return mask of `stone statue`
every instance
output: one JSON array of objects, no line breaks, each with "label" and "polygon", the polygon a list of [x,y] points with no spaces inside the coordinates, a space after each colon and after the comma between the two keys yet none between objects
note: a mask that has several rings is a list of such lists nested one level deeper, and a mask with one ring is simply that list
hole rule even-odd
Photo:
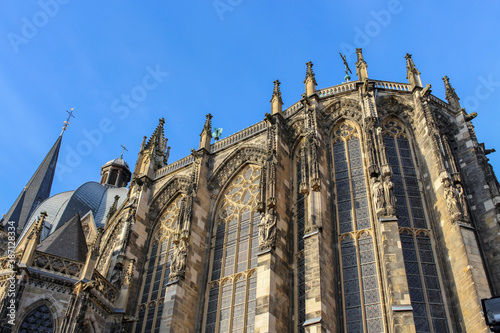
[{"label": "stone statue", "polygon": [[385,209],[384,208],[384,191],[382,183],[376,178],[372,178],[373,204],[374,202],[375,212],[377,216],[379,216],[384,213]]},{"label": "stone statue", "polygon": [[110,282],[115,288],[119,290],[121,288],[122,278],[121,280],[122,274],[122,265],[118,263],[119,264],[116,264],[113,270],[113,272],[111,276]]},{"label": "stone statue", "polygon": [[456,186],[457,193],[460,204],[462,211],[462,215],[465,220],[468,220],[468,213],[466,200],[463,187],[462,186],[460,183],[457,183]]},{"label": "stone statue", "polygon": [[455,221],[459,219],[461,215],[461,213],[459,209],[457,200],[455,192],[448,179],[444,179],[444,195],[446,202],[447,207],[453,221],[454,220]]},{"label": "stone statue", "polygon": [[172,262],[171,262],[169,279],[174,280],[178,278],[184,274],[186,263],[187,250],[187,246],[185,240],[181,240],[176,244],[174,246],[174,250],[172,254]]},{"label": "stone statue", "polygon": [[274,243],[276,235],[276,218],[275,213],[271,211],[267,213],[261,213],[261,220],[259,224],[259,249],[262,251],[272,247]]},{"label": "stone statue", "polygon": [[394,185],[390,178],[391,177],[385,177],[384,182],[384,193],[386,205],[387,214],[390,215],[394,215],[396,212],[396,198],[393,191]]}]

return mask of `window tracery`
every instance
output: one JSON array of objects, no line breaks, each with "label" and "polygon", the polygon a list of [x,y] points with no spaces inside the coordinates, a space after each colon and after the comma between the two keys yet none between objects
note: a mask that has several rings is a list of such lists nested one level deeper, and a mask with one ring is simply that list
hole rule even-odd
[{"label": "window tracery", "polygon": [[212,244],[212,263],[208,292],[205,322],[205,332],[253,332],[255,319],[257,254],[259,249],[259,241],[258,237],[260,217],[257,208],[260,190],[260,179],[261,167],[254,165],[247,165],[234,177],[224,192],[216,216],[216,221]]},{"label": "window tracery", "polygon": [[46,304],[42,304],[29,312],[23,320],[19,327],[19,333],[44,332],[50,333],[54,331],[53,319],[52,314],[50,310]]},{"label": "window tracery", "polygon": [[176,223],[181,207],[182,196],[180,195],[168,205],[153,232],[148,260],[146,261],[143,282],[142,294],[139,299],[141,304],[139,309],[138,320],[135,333],[141,333],[160,332],[161,317],[163,309],[163,300],[167,286],[170,270],[170,260],[173,250],[173,235],[177,226]]},{"label": "window tracery", "polygon": [[378,270],[375,258],[375,252],[369,203],[366,177],[361,145],[360,135],[356,127],[348,122],[343,122],[335,126],[332,146],[333,154],[334,181],[336,196],[336,211],[341,262],[342,287],[344,303],[344,329],[348,332],[384,332],[384,326],[382,312]]},{"label": "window tracery", "polygon": [[383,123],[383,138],[386,149],[387,158],[392,171],[392,180],[394,184],[394,193],[396,197],[396,207],[404,260],[416,328],[416,332],[449,332],[445,307],[433,248],[431,240],[431,236],[423,204],[422,196],[419,186],[419,181],[414,164],[414,160],[410,144],[409,136],[402,125],[393,118]]}]

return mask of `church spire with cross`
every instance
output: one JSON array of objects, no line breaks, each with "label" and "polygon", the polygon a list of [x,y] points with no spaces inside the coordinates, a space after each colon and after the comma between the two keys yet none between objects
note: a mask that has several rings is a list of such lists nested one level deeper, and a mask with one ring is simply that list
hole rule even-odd
[{"label": "church spire with cross", "polygon": [[33,175],[21,192],[7,213],[3,218],[1,222],[5,228],[14,227],[17,235],[20,235],[30,216],[39,204],[46,199],[49,198],[54,177],[63,134],[67,128],[72,117],[74,118],[73,112],[74,108],[68,111],[68,116],[63,126],[62,131],[58,138]]}]

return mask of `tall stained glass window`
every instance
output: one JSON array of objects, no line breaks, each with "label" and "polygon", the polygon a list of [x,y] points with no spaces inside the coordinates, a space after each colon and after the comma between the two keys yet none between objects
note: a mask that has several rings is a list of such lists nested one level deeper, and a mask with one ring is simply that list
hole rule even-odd
[{"label": "tall stained glass window", "polygon": [[449,332],[440,281],[435,259],[433,247],[431,243],[431,235],[425,213],[421,194],[418,184],[418,180],[408,135],[402,126],[395,120],[390,120],[383,123],[383,133],[387,156],[393,175],[394,191],[397,200],[396,204],[402,244],[404,258],[415,322],[417,332]]},{"label": "tall stained glass window", "polygon": [[143,333],[160,332],[160,325],[163,308],[163,302],[160,300],[164,297],[169,278],[170,270],[170,259],[173,251],[172,236],[176,228],[175,224],[180,210],[182,196],[178,196],[175,200],[168,205],[153,232],[148,258],[145,265],[145,271],[142,280],[143,284],[138,315],[138,320],[135,333]]},{"label": "tall stained glass window", "polygon": [[255,320],[256,288],[257,281],[256,276],[258,245],[258,225],[261,217],[257,211],[257,202],[259,195],[260,167],[255,165],[246,165],[232,180],[224,192],[216,214],[216,221],[212,239],[212,265],[209,277],[205,324],[205,333],[224,332],[253,332]]},{"label": "tall stained glass window", "polygon": [[336,212],[341,259],[342,287],[344,306],[344,331],[349,332],[384,332],[378,272],[375,256],[375,251],[368,196],[367,185],[361,147],[360,136],[356,127],[348,122],[344,122],[335,126],[333,140],[333,156],[334,180],[336,195]]}]

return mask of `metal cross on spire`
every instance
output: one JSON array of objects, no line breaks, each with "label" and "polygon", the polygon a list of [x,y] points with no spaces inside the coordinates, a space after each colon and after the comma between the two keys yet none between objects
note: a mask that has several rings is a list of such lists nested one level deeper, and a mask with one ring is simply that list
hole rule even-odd
[{"label": "metal cross on spire", "polygon": [[120,146],[124,149],[122,149],[121,157],[119,158],[123,159],[123,157],[124,151],[128,151],[128,148],[127,150],[126,145],[122,145]]},{"label": "metal cross on spire", "polygon": [[70,111],[65,110],[68,114],[68,116],[66,120],[64,121],[61,134],[59,135],[62,135],[69,125],[69,122],[72,116],[73,119],[74,118],[76,117],[73,115],[74,108],[71,108]]}]

